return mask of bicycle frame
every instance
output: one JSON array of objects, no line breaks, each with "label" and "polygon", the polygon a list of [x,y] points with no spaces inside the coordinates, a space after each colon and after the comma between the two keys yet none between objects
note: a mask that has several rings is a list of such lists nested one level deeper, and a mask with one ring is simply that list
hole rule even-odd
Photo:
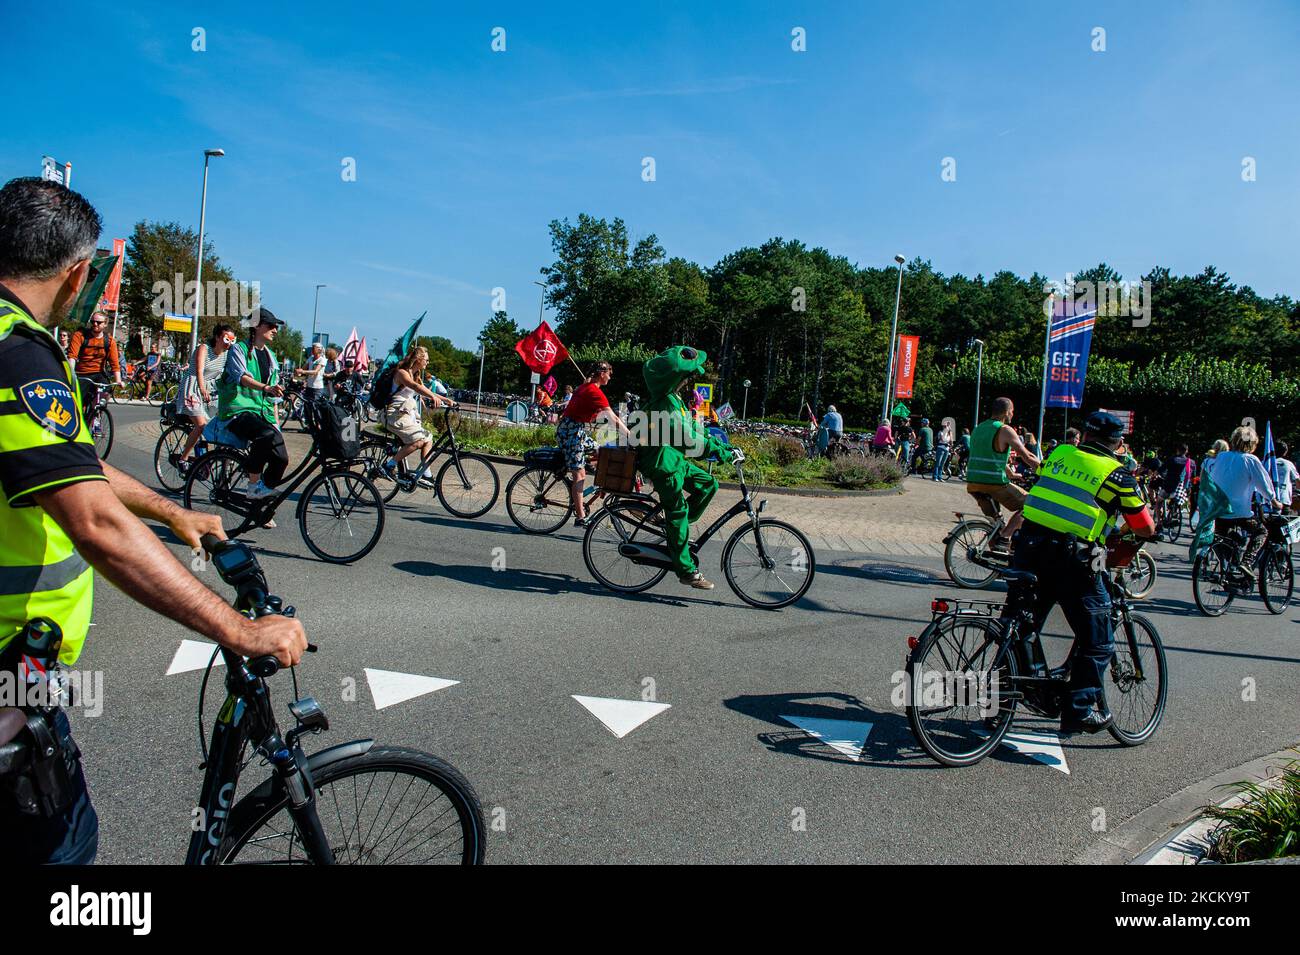
[{"label": "bicycle frame", "polygon": [[[328,465],[320,451],[318,442],[313,434],[311,447],[298,465],[283,478],[281,487],[273,497],[264,499],[250,506],[245,497],[243,503],[233,500],[224,501],[222,505],[244,516],[239,526],[228,531],[228,536],[233,538],[265,523],[272,518],[277,510],[296,490],[318,471],[325,471]],[[295,518],[307,504],[301,496],[295,508]],[[218,445],[238,451],[246,458],[247,450]],[[331,486],[330,495],[334,494]]]},{"label": "bicycle frame", "polygon": [[[460,447],[456,441],[454,431],[450,423],[450,409],[444,411],[446,430],[432,441],[431,447],[420,460],[417,466],[412,468],[403,461],[402,466],[407,472],[401,479],[410,482],[411,488],[398,486],[408,493],[414,489],[417,476],[428,475],[432,464],[441,454],[447,453],[457,464],[457,470],[460,471],[459,464]],[[386,434],[387,446],[390,453],[404,446],[396,436]],[[459,476],[464,479],[463,471]]]},{"label": "bicycle frame", "polygon": [[[663,505],[653,495],[635,493],[618,495],[605,506],[615,510],[619,502],[626,500],[637,501],[654,505],[641,519],[632,524],[630,533],[620,533],[625,539],[619,546],[620,553],[635,563],[666,567],[672,567],[664,545],[635,543],[631,539],[640,529],[646,529],[662,538],[664,533],[654,528],[647,528],[648,523],[663,512]],[[737,465],[736,470],[742,498],[713,521],[698,538],[689,542],[690,554],[695,557],[706,542],[737,516],[743,513],[747,514],[752,525],[757,527],[758,516],[766,507],[766,500],[761,500],[755,507],[752,494],[744,480],[743,469]],[[756,535],[759,557],[766,564],[770,562],[761,535]]]}]

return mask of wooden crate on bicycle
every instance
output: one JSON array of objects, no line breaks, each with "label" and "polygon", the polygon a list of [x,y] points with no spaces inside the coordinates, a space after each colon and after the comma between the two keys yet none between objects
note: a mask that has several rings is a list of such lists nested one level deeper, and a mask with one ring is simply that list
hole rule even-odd
[{"label": "wooden crate on bicycle", "polygon": [[595,485],[600,488],[613,493],[630,493],[634,490],[637,470],[637,456],[635,448],[611,446],[605,446],[598,449]]}]

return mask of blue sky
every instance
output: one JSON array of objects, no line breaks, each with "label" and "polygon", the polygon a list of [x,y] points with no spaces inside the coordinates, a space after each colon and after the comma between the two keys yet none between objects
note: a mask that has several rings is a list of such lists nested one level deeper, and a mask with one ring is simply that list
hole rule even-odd
[{"label": "blue sky", "polygon": [[[341,340],[352,326],[386,344],[427,308],[426,330],[470,348],[500,286],[512,318],[531,326],[539,306],[538,269],[552,260],[546,223],[582,212],[625,219],[635,236],[655,232],[667,251],[709,265],[728,252],[778,235],[825,247],[861,265],[888,265],[896,251],[929,259],[943,273],[1041,272],[1054,277],[1104,260],[1132,279],[1156,264],[1191,273],[1211,263],[1263,294],[1300,294],[1296,235],[1300,214],[1300,5],[1294,2],[665,4],[569,5],[314,3],[289,13],[272,4],[72,4],[53,15],[29,4],[5,3],[6,49],[22,51],[10,72],[0,178],[37,173],[42,154],[74,162],[73,182],[105,215],[106,237],[124,236],[140,217],[197,225],[203,147],[224,147],[209,184],[208,234],[239,277],[260,280],[264,302],[297,327],[310,326],[314,285],[321,281],[320,326]],[[792,28],[806,28],[807,52],[791,51]],[[943,157],[956,159],[957,181],[940,181]],[[506,52],[491,52],[491,30],[506,29]],[[1242,182],[1241,162],[1255,157],[1258,181]],[[1092,30],[1106,29],[1106,53],[1092,52]],[[640,178],[645,155],[656,159],[656,182]],[[343,157],[356,159],[356,182],[341,179]],[[193,28],[205,29],[207,52],[191,50]]]}]

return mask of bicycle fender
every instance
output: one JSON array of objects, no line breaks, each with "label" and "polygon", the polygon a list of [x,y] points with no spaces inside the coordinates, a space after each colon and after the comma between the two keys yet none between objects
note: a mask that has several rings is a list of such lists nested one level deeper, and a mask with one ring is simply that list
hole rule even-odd
[{"label": "bicycle fender", "polygon": [[[341,761],[362,755],[374,746],[375,739],[362,739],[336,745],[312,754],[307,759],[308,767],[314,775],[315,771]],[[274,797],[279,777],[272,775],[265,780],[257,787],[240,800],[240,805],[265,803]]]}]

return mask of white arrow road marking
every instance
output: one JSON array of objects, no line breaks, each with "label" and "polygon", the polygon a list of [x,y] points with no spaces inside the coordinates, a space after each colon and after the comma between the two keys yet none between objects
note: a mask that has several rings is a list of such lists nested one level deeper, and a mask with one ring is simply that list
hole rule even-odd
[{"label": "white arrow road marking", "polygon": [[[217,645],[210,642],[199,641],[184,639],[177,650],[167,670],[165,675],[172,675],[189,671],[205,669],[212,654]],[[213,666],[224,666],[224,659],[218,654]]]},{"label": "white arrow road marking", "polygon": [[783,715],[778,717],[795,726],[840,753],[856,760],[860,759],[873,724],[868,722]]},{"label": "white arrow road marking", "polygon": [[364,672],[377,710],[449,687],[457,684],[460,681],[394,671],[366,668]]},{"label": "white arrow road marking", "polygon": [[1059,736],[1052,732],[1034,733],[1009,731],[1000,743],[1016,752],[1029,757],[1068,775],[1070,772]]},{"label": "white arrow road marking", "polygon": [[633,700],[626,700],[573,695],[572,697],[589,711],[618,738],[622,738],[641,725],[660,713],[670,708],[671,704]]}]

